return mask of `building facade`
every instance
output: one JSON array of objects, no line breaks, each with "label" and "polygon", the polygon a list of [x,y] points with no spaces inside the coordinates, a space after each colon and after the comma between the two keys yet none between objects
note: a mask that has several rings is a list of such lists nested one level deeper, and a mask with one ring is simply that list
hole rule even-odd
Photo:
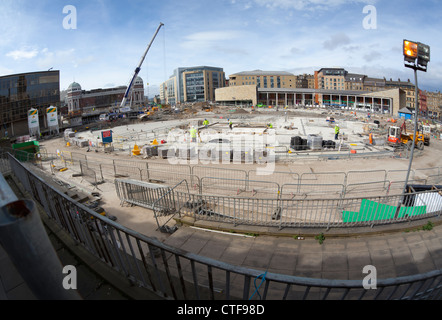
[{"label": "building facade", "polygon": [[160,85],[160,95],[162,103],[173,105],[181,103],[187,103],[207,101],[215,101],[215,90],[224,87],[226,82],[225,74],[222,68],[206,66],[197,66],[195,67],[175,68],[173,75],[166,81]]},{"label": "building facade", "polygon": [[[386,87],[386,80],[384,77],[383,79],[370,77],[366,76],[364,80],[363,86],[363,90],[373,92],[388,90],[388,89],[395,88],[394,86],[392,87]],[[396,87],[397,88],[401,89],[399,88],[401,87]]]},{"label": "building facade", "polygon": [[435,119],[441,120],[442,119],[441,114],[442,116],[442,93],[440,92],[431,92],[425,91],[425,92],[427,99],[428,117]]},{"label": "building facade", "polygon": [[345,90],[360,91],[365,91],[364,88],[364,84],[365,80],[367,77],[366,75],[350,73],[345,74]]},{"label": "building facade", "polygon": [[308,88],[313,89],[315,88],[314,83],[315,85],[314,76],[315,75],[306,74],[296,75],[297,82],[296,80],[296,88]]},{"label": "building facade", "polygon": [[[88,91],[82,90],[81,85],[75,82],[69,86],[67,91],[66,102],[68,109],[68,114],[71,115],[76,116],[87,113],[98,113],[108,109],[118,109],[126,91],[127,87],[123,86],[107,89],[96,89]],[[144,85],[143,80],[138,76],[135,81],[129,97],[127,103],[136,109],[145,105],[144,90]]]},{"label": "building facade", "polygon": [[40,132],[44,132],[47,127],[46,114],[46,109],[51,106],[60,108],[60,75],[58,70],[52,71],[34,72],[4,76],[0,77],[0,121],[1,125],[0,132],[0,136],[7,136],[11,137],[25,135],[29,135],[28,120],[28,112],[31,108],[38,110],[40,127]]},{"label": "building facade", "polygon": [[345,90],[346,87],[345,82],[345,78],[347,74],[346,70],[342,68],[323,68],[318,71],[315,71],[315,89],[338,90]]},{"label": "building facade", "polygon": [[293,74],[288,72],[280,71],[269,71],[255,70],[253,71],[246,71],[233,74],[229,76],[229,86],[233,86],[254,85],[258,88],[297,88],[297,77]]},{"label": "building facade", "polygon": [[245,85],[243,86],[229,87],[216,90],[216,101],[223,104],[240,106],[261,105],[278,109],[293,106],[310,106],[319,105],[350,109],[362,112],[372,112],[392,115],[396,115],[405,101],[405,92],[399,88],[376,92],[319,89],[301,88],[259,88],[255,85]]}]

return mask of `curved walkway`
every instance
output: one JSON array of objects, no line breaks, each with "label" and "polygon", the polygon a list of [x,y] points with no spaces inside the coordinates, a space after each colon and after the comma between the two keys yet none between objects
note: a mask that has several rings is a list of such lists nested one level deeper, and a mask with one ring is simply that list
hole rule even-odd
[{"label": "curved walkway", "polygon": [[[280,233],[276,230],[263,230],[267,235],[254,236],[235,233],[202,230],[198,227],[182,227],[165,241],[166,244],[200,255],[235,265],[275,273],[311,278],[341,280],[362,280],[367,275],[362,272],[365,265],[375,266],[378,280],[419,274],[435,270],[442,269],[442,219],[438,218],[432,230],[424,231],[422,227],[414,226],[401,230],[378,230],[358,237],[351,234],[335,232],[331,234],[324,233],[325,239],[321,245],[316,239],[314,230],[303,234],[300,240],[293,229],[293,235]],[[70,264],[76,266],[78,271],[79,292],[85,300],[157,299],[151,294],[147,290],[132,286],[125,278],[109,268],[78,246],[49,221],[45,221],[49,236],[63,265]],[[0,300],[25,300],[36,299],[11,262],[8,256],[0,246]]]},{"label": "curved walkway", "polygon": [[[432,230],[426,231],[421,228],[428,222],[423,220],[418,224],[404,224],[395,230],[391,226],[377,227],[373,229],[366,228],[363,235],[358,227],[359,236],[350,229],[344,230],[293,230],[284,229],[280,231],[264,228],[260,231],[255,227],[251,233],[262,232],[262,235],[242,236],[239,232],[247,232],[247,228],[236,227],[236,233],[204,230],[199,227],[208,227],[196,224],[190,227],[182,227],[164,242],[169,245],[207,257],[236,265],[270,272],[303,277],[343,280],[362,280],[365,276],[362,271],[365,265],[376,266],[378,279],[385,279],[418,274],[436,270],[442,269],[442,218],[431,219],[434,225]],[[325,238],[321,245],[315,237],[322,232]]]}]

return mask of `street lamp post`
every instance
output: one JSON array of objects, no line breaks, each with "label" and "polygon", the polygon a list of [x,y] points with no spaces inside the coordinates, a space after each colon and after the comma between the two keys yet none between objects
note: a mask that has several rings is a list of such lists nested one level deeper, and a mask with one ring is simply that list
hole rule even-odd
[{"label": "street lamp post", "polygon": [[[427,70],[427,65],[430,60],[430,47],[424,44],[407,40],[403,40],[403,50],[405,67],[410,68],[414,70],[415,82],[415,112],[414,127],[413,142],[411,147],[411,151],[408,169],[404,186],[403,193],[402,201],[404,201],[407,190],[408,183],[413,159],[418,125],[419,103],[418,81],[417,74],[418,70],[426,72]],[[395,217],[397,217],[398,213],[401,203],[399,203],[397,211]]]}]

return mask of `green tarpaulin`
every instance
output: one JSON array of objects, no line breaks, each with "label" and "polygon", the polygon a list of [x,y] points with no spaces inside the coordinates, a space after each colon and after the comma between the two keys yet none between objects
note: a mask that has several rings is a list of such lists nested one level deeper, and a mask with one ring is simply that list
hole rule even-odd
[{"label": "green tarpaulin", "polygon": [[[365,199],[362,200],[359,212],[347,211],[343,211],[343,222],[355,222],[376,221],[385,220],[394,218],[398,206],[393,206],[379,203],[369,200]],[[402,218],[406,216],[414,216],[421,215],[426,213],[426,206],[421,206],[417,207],[401,207],[398,214],[398,218]]]}]

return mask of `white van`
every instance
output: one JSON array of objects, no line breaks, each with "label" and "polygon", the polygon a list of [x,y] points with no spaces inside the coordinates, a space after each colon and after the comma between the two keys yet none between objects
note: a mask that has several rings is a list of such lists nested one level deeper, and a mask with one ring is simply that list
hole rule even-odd
[{"label": "white van", "polygon": [[106,114],[101,114],[99,117],[99,121],[109,121],[109,116]]}]

